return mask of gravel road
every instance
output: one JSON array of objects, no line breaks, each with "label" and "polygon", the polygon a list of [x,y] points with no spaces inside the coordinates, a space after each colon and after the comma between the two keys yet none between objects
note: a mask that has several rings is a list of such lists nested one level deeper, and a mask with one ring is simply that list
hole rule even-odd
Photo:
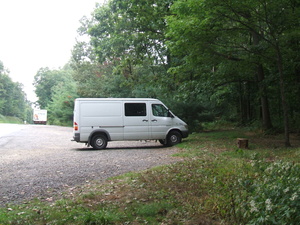
[{"label": "gravel road", "polygon": [[95,150],[88,148],[83,144],[70,141],[72,137],[72,128],[65,127],[38,125],[10,125],[0,124],[0,161],[0,206],[4,206],[8,203],[20,203],[36,197],[47,197],[49,190],[56,192],[60,192],[67,188],[87,183],[93,180],[104,180],[110,177],[133,171],[137,171],[146,169],[163,164],[168,164],[179,160],[180,159],[170,156],[178,151],[175,147],[169,148],[164,147],[157,142],[152,141],[148,142],[135,141],[121,142],[109,142],[106,150]]}]

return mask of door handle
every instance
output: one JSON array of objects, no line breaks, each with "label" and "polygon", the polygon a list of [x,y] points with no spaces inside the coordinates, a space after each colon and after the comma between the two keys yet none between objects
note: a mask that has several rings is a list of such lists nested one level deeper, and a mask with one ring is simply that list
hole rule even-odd
[{"label": "door handle", "polygon": [[156,119],[154,119],[150,121],[154,122],[158,122],[157,121]]},{"label": "door handle", "polygon": [[144,122],[148,122],[148,120],[144,119],[145,120],[141,120]]}]

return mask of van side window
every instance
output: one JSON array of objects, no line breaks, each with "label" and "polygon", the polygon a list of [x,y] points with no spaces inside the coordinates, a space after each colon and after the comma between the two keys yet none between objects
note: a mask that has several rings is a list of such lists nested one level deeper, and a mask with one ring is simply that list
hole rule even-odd
[{"label": "van side window", "polygon": [[146,103],[125,103],[125,116],[146,116]]},{"label": "van side window", "polygon": [[152,110],[153,116],[162,117],[168,117],[169,114],[168,111],[163,105],[159,104],[152,104]]}]

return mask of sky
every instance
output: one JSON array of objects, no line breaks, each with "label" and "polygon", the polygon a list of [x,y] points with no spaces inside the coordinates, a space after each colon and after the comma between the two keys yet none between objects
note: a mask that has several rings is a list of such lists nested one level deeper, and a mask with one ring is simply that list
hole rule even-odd
[{"label": "sky", "polygon": [[37,98],[34,93],[34,89],[33,85],[34,77],[39,69],[43,67],[48,67],[51,69],[58,69],[64,66],[69,60],[71,56],[71,51],[76,42],[78,36],[77,29],[81,26],[79,21],[84,15],[89,17],[95,8],[96,2],[101,4],[105,0],[0,0],[0,59],[3,63],[5,68],[9,71],[9,75],[14,82],[19,82],[23,84],[28,100],[35,102]]}]

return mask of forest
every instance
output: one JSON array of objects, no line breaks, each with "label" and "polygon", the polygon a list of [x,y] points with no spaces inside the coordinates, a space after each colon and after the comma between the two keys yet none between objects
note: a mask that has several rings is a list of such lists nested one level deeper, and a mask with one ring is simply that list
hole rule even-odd
[{"label": "forest", "polygon": [[[229,122],[238,126],[253,127],[271,134],[281,132],[285,134],[285,146],[291,146],[289,136],[290,132],[299,132],[300,122],[300,40],[300,2],[296,0],[247,0],[243,1],[229,0],[109,0],[105,5],[98,4],[90,15],[82,18],[78,33],[81,37],[73,48],[70,60],[63,68],[58,69],[40,68],[33,79],[40,108],[48,109],[49,124],[72,125],[73,107],[74,99],[78,97],[148,97],[160,99],[177,115],[187,122],[192,133],[203,130],[203,124],[207,122]],[[27,104],[20,84],[13,83],[2,65],[0,65],[0,114],[25,118]]]},{"label": "forest", "polygon": [[31,121],[32,113],[31,103],[27,100],[26,95],[23,90],[23,85],[17,82],[13,82],[9,75],[9,71],[5,68],[2,62],[0,60],[0,122],[3,116],[17,118],[16,121],[20,121],[22,122],[27,121]]}]

